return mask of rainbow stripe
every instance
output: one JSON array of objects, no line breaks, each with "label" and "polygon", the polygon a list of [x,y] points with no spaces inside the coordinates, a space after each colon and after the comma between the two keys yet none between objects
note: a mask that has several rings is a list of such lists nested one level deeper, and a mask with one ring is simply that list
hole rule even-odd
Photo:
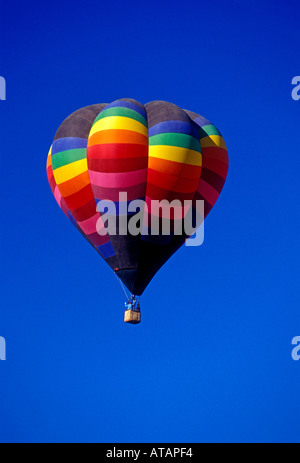
[{"label": "rainbow stripe", "polygon": [[[67,136],[70,131],[68,122],[67,129],[61,138],[55,138],[52,146],[51,155],[51,161],[53,172],[53,177],[60,195],[68,211],[68,215],[72,222],[76,224],[79,229],[86,238],[99,252],[105,258],[116,255],[115,254],[108,235],[102,237],[97,231],[104,226],[101,217],[96,207],[96,203],[91,186],[88,172],[87,161],[87,153],[88,133],[90,132],[85,130],[81,137]],[[72,115],[73,118],[83,118],[80,110]],[[86,130],[86,123],[84,127]],[[59,130],[61,131],[62,125]]]},{"label": "rainbow stripe", "polygon": [[115,202],[117,213],[117,236],[109,236],[119,262],[118,267],[136,267],[137,249],[136,242],[139,241],[139,237],[129,235],[120,237],[120,228],[118,220],[122,206],[119,202],[119,192],[126,193],[128,202],[137,199],[144,199],[146,190],[148,166],[148,134],[147,115],[142,105],[133,100],[127,101],[121,100],[106,106],[104,110],[97,116],[90,131],[87,152],[87,159],[88,169],[92,190],[97,203],[102,200],[109,200]]},{"label": "rainbow stripe", "polygon": [[[74,112],[59,127],[47,156],[47,177],[55,199],[65,214],[122,280],[131,292],[141,294],[157,271],[188,238],[184,233],[178,236],[176,232],[181,228],[184,217],[192,209],[184,209],[183,202],[188,199],[197,218],[197,225],[201,224],[216,202],[224,185],[228,169],[228,155],[225,142],[219,130],[209,121],[200,115],[163,101],[153,101],[144,106],[136,100],[120,99],[112,103],[92,105]],[[135,236],[122,234],[121,223],[124,210],[132,200],[144,199],[147,207],[142,212],[142,232]],[[99,233],[105,226],[97,207],[98,203],[106,200],[114,201],[116,210],[117,235]],[[153,234],[153,223],[163,225],[170,213],[153,208],[153,200],[180,201],[171,212],[171,233],[167,236]],[[204,217],[196,208],[197,200],[204,200]],[[127,217],[127,226],[131,218],[132,213]],[[119,193],[124,193],[120,202]]]},{"label": "rainbow stripe", "polygon": [[[176,212],[167,208],[165,212],[168,216],[164,217],[163,211],[154,211],[152,205],[153,200],[161,201],[166,200],[170,203],[175,200],[179,200],[183,206],[185,200],[192,200],[198,187],[202,166],[202,158],[198,132],[185,112],[171,103],[161,102],[154,102],[146,104],[149,126],[149,156],[147,181],[146,202],[148,209],[148,215],[145,214],[144,219],[145,232],[143,233],[142,240],[158,243],[168,243],[180,225],[186,212],[183,207],[177,208]],[[169,220],[169,217],[173,217],[170,228],[172,233],[168,236],[155,236],[151,235],[153,217],[158,214],[161,220],[161,230],[163,225],[163,219]],[[169,121],[170,114],[174,117]]]}]

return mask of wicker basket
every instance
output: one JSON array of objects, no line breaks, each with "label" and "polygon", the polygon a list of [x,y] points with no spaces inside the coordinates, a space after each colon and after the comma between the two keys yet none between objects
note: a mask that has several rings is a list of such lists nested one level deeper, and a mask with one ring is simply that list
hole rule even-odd
[{"label": "wicker basket", "polygon": [[124,321],[126,323],[136,324],[140,323],[141,319],[141,312],[136,310],[128,309],[129,310],[125,310]]}]

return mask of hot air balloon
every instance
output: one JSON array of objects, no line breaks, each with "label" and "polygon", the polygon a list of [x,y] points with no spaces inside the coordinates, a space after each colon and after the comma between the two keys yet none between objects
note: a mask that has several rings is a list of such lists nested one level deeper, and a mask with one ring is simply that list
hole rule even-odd
[{"label": "hot air balloon", "polygon": [[[154,208],[153,203],[179,201],[182,205],[186,202],[196,218],[196,228],[201,224],[216,202],[225,182],[228,168],[228,153],[223,137],[215,126],[202,116],[165,101],[153,101],[143,105],[134,99],[120,99],[108,104],[96,104],[75,111],[58,128],[47,158],[47,175],[50,186],[58,204],[69,219],[115,273],[126,295],[125,322],[140,323],[140,308],[138,299],[161,267],[185,242],[190,236],[181,226],[188,210],[183,206],[169,215],[170,228],[168,234],[163,234],[160,228],[164,219],[162,212]],[[130,220],[137,215],[138,210],[140,219],[137,233],[128,233]],[[103,219],[114,216],[115,229],[113,234]],[[114,212],[106,213],[108,201],[115,206]],[[203,212],[199,212],[197,205],[200,200],[204,206]],[[128,226],[126,234],[121,229],[121,224]],[[141,205],[134,210],[132,203]],[[153,223],[159,224],[155,232]]]}]

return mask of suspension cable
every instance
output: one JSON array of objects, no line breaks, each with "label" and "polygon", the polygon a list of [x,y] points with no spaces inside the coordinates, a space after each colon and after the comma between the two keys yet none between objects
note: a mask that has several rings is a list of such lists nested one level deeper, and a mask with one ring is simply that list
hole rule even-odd
[{"label": "suspension cable", "polygon": [[130,298],[127,293],[125,287],[125,286],[121,280],[117,275],[115,271],[114,273],[119,283],[120,287],[123,292],[125,296],[125,302],[128,302]]}]

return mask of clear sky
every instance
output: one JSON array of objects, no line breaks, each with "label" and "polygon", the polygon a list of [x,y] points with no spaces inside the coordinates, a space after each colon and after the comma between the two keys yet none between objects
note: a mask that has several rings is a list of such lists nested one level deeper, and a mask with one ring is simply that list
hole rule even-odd
[{"label": "clear sky", "polygon": [[[291,78],[300,74],[299,61],[300,40],[299,27],[300,6],[298,1],[198,1],[63,1],[1,1],[1,48],[0,73],[7,81],[7,101],[0,101],[1,127],[1,294],[0,333],[7,341],[7,362],[0,362],[0,442],[253,442],[300,441],[299,412],[300,362],[292,361],[292,337],[300,336],[299,295],[299,214],[300,102],[291,99]],[[47,182],[45,167],[47,153],[56,131],[63,119],[80,107],[127,97],[140,101],[165,100],[205,116],[220,128],[229,150],[229,172],[223,192],[205,224],[205,241],[201,247],[183,247],[158,273],[142,297],[142,323],[138,326],[123,324],[123,298],[112,271],[74,228],[57,206]]]}]

